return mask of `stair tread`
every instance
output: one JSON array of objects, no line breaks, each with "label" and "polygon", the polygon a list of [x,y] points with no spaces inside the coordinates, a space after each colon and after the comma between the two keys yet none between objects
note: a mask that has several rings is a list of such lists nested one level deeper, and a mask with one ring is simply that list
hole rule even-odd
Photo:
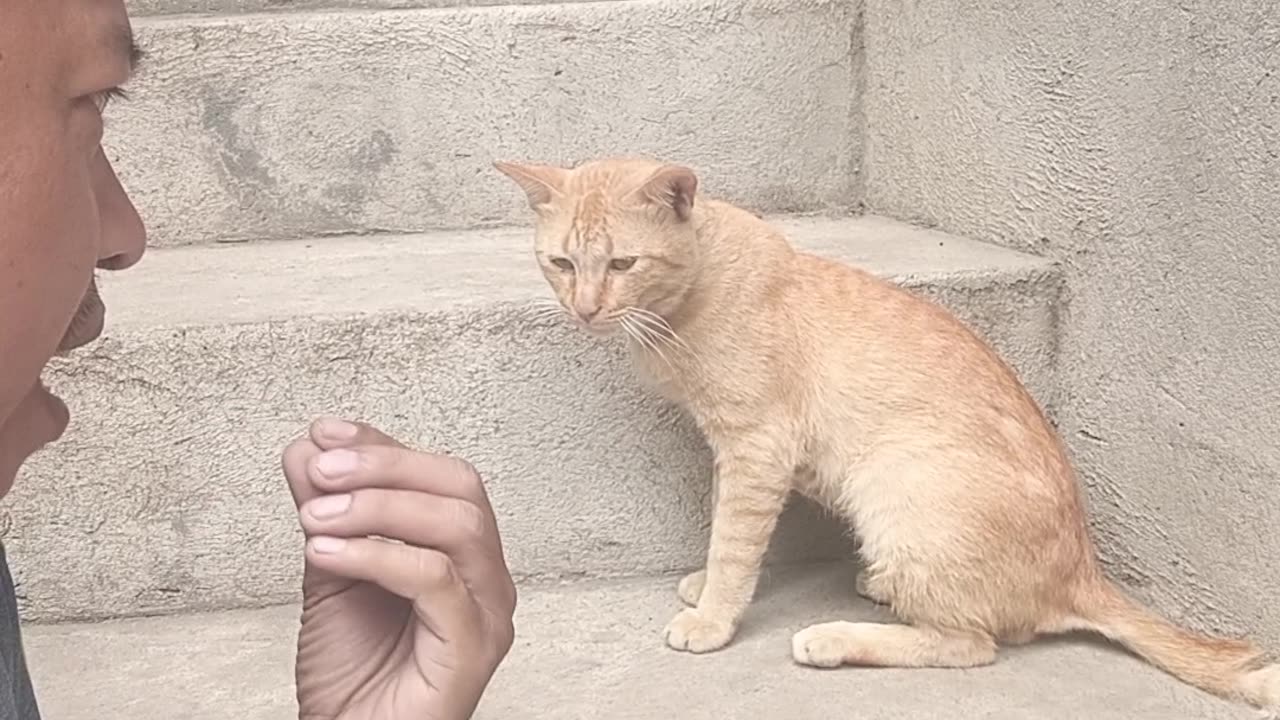
[{"label": "stair tread", "polygon": [[[1117,649],[1088,639],[1047,640],[1004,650],[994,666],[969,670],[812,669],[796,666],[789,657],[790,635],[810,623],[834,620],[888,620],[888,613],[854,597],[851,568],[833,564],[771,569],[735,641],[723,651],[695,657],[664,648],[660,630],[679,607],[671,577],[523,587],[515,648],[493,681],[476,720],[511,718],[707,718],[796,718],[857,717],[863,720],[937,719],[1138,720],[1241,720],[1254,717],[1252,709],[1218,700],[1184,685]],[[46,716],[67,720],[154,717],[204,719],[283,720],[296,716],[291,677],[298,607],[285,606],[210,614],[143,618],[92,624],[30,625],[24,629],[31,663]]]},{"label": "stair tread", "polygon": [[[26,466],[31,479],[8,508],[15,570],[26,586],[22,610],[32,620],[86,620],[123,615],[216,610],[287,602],[297,584],[297,525],[279,471],[279,451],[318,413],[365,419],[413,446],[460,454],[480,467],[511,542],[512,569],[525,577],[620,577],[675,571],[695,564],[703,551],[709,455],[687,418],[638,384],[619,341],[590,339],[563,318],[536,317],[530,308],[553,297],[534,263],[528,227],[391,237],[338,237],[156,250],[129,272],[103,274],[108,321],[104,340],[73,358],[52,363],[44,378],[72,407],[74,423],[63,440]],[[1054,399],[1060,270],[1047,260],[877,217],[841,218],[776,217],[800,247],[868,267],[950,307],[992,342],[1050,410]],[[774,558],[781,563],[839,558],[842,535],[807,507],[797,507],[781,524]],[[230,538],[253,537],[253,555],[222,553]],[[64,517],[90,519],[69,526]]]},{"label": "stair tread", "polygon": [[[475,230],[437,231],[406,235],[335,237],[242,244],[202,245],[152,250],[129,274],[104,277],[104,287],[112,308],[111,324],[117,327],[173,326],[247,323],[303,315],[335,315],[442,309],[455,306],[551,299],[550,292],[532,257],[532,230],[521,226]],[[877,216],[833,217],[771,217],[799,248],[855,264],[888,277],[902,278],[1001,273],[1017,276],[1044,271],[1050,265],[1045,259]],[[183,302],[157,302],[157,298],[182,298]]]}]

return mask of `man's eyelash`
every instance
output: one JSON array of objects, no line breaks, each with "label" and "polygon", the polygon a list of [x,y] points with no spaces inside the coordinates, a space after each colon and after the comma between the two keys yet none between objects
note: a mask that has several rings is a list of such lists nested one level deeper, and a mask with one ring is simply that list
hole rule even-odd
[{"label": "man's eyelash", "polygon": [[113,87],[96,94],[95,101],[100,111],[104,110],[112,100],[128,100],[128,93],[122,87]]}]

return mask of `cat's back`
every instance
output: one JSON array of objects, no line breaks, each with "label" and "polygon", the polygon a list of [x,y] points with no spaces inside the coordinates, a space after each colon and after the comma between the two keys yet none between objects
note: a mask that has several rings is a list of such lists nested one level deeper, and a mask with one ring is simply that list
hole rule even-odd
[{"label": "cat's back", "polygon": [[793,348],[797,367],[807,367],[816,382],[828,387],[850,373],[882,385],[891,401],[898,394],[917,396],[931,388],[946,388],[965,378],[966,385],[1018,383],[1001,359],[973,331],[945,308],[857,266],[796,248],[786,235],[763,218],[727,203],[712,204],[717,264],[726,275],[715,283],[727,289],[735,309],[750,308],[750,313],[735,312],[733,318],[717,317],[716,322],[735,325],[734,336],[758,336],[756,340]]},{"label": "cat's back", "polygon": [[800,252],[795,259],[792,282],[788,286],[788,305],[794,309],[800,351],[808,357],[815,400],[833,413],[858,413],[864,422],[923,421],[933,426],[960,425],[1002,426],[1017,434],[1045,435],[1047,428],[1040,410],[1008,364],[983,339],[946,308],[863,269],[825,257]]},{"label": "cat's back", "polygon": [[725,203],[709,203],[707,235],[713,239],[720,272],[718,312],[708,314],[703,325],[712,329],[702,347],[723,371],[716,378],[758,378],[771,396],[785,397],[788,405],[803,409],[811,429],[842,427],[844,433],[873,433],[877,427],[937,428],[956,436],[994,432],[1016,439],[1051,440],[1051,432],[1037,405],[1012,370],[987,343],[945,307],[856,266],[796,249],[786,235],[762,218]]}]

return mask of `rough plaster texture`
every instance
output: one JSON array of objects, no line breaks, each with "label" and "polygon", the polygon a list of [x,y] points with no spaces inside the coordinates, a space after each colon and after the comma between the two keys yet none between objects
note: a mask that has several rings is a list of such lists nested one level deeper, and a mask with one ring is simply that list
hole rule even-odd
[{"label": "rough plaster texture", "polygon": [[[533,302],[552,297],[532,260],[531,231],[519,228],[403,237],[353,238],[157,250],[128,274],[103,278],[111,317],[105,340],[47,374],[51,385],[67,397],[76,417],[66,439],[32,461],[0,513],[0,535],[9,546],[25,614],[32,619],[82,618],[288,602],[297,591],[301,538],[278,466],[279,451],[316,414],[335,413],[368,419],[416,446],[460,453],[476,464],[488,481],[514,572],[522,577],[611,576],[667,572],[701,565],[708,529],[709,456],[683,415],[641,391],[616,344],[594,342],[559,320],[536,320]],[[796,218],[781,221],[801,246],[871,268],[943,300],[1002,350],[1036,394],[1052,405],[1058,283],[1055,268],[1038,258],[870,217],[851,220]],[[773,559],[794,562],[846,554],[837,525],[801,510],[784,521]]]},{"label": "rough plaster texture", "polygon": [[850,4],[839,0],[643,0],[493,8],[351,11],[141,19],[136,24],[140,44],[150,53],[126,101],[108,112],[107,148],[159,246],[383,231],[410,232],[525,221],[528,206],[490,163],[496,159],[570,163],[601,155],[640,153],[676,159],[699,169],[706,190],[766,211],[793,212],[848,208],[856,144],[846,119],[853,113]]},{"label": "rough plaster texture", "polygon": [[[891,621],[891,616],[854,598],[851,568],[821,566],[787,569],[769,574],[733,645],[704,657],[672,652],[663,646],[660,630],[678,608],[674,578],[523,588],[517,615],[517,644],[493,680],[475,720],[546,719],[822,720],[828,718],[871,720],[1252,720],[1257,714],[1192,689],[1113,648],[1085,639],[1047,641],[1004,651],[995,665],[967,671],[859,669],[820,671],[795,665],[789,657],[790,635],[810,623],[832,619]],[[297,716],[291,677],[299,608],[288,606],[259,610],[81,625],[27,627],[28,653],[46,717],[62,720],[131,720],[142,717],[194,720],[291,720]]]},{"label": "rough plaster texture", "polygon": [[1066,390],[1060,417],[1088,485],[1102,545],[1112,569],[1165,611],[1203,626],[1247,631],[1280,651],[1280,339],[1280,26],[1280,9],[1271,1],[1160,3],[942,0],[927,3],[870,0],[865,6],[866,95],[866,191],[871,210],[1045,255],[1063,264],[1070,295],[1062,340],[1062,385]]}]

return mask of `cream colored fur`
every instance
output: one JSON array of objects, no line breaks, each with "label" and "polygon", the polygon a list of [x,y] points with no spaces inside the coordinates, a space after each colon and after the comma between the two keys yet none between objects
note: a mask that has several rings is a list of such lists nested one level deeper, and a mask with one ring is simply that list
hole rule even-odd
[{"label": "cream colored fur", "polygon": [[831,622],[806,628],[793,637],[794,660],[813,666],[971,667],[994,662],[998,644],[1024,643],[1038,635],[1084,629],[1104,634],[1189,684],[1261,706],[1280,706],[1280,665],[1262,665],[1259,652],[1246,642],[1208,637],[1176,627],[1127,598],[1098,568],[1074,472],[1058,436],[1014,373],[992,349],[945,309],[858,269],[794,250],[783,235],[752,213],[697,196],[697,177],[686,168],[640,159],[606,159],[571,169],[502,163],[496,166],[521,185],[537,215],[535,253],[562,306],[593,334],[626,331],[637,368],[659,391],[688,410],[715,452],[715,508],[706,568],[683,579],[677,592],[688,605],[666,626],[666,643],[680,651],[709,652],[729,644],[752,597],[767,544],[790,492],[812,497],[845,518],[858,535],[865,569],[859,592],[889,605],[904,624]]}]

